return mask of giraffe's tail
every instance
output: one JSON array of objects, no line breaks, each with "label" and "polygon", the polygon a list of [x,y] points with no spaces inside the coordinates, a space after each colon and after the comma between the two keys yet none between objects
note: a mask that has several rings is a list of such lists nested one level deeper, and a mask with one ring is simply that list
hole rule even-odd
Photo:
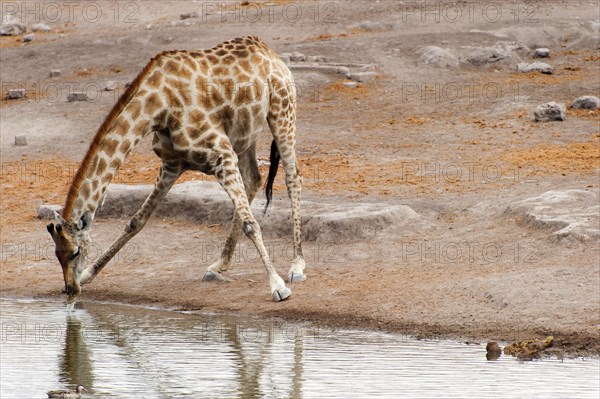
[{"label": "giraffe's tail", "polygon": [[271,144],[270,155],[270,165],[265,190],[266,200],[266,204],[264,209],[263,214],[265,214],[272,199],[272,194],[273,184],[277,173],[280,160],[280,156],[275,140],[273,140]]}]

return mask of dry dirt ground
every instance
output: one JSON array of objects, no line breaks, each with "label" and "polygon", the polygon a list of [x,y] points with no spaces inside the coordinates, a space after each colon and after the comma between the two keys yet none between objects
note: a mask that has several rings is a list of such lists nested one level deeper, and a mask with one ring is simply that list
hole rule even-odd
[{"label": "dry dirt ground", "polygon": [[[598,1],[468,2],[403,2],[385,1],[250,2],[249,6],[233,2],[135,1],[97,2],[93,9],[64,4],[59,16],[42,1],[24,18],[30,27],[37,16],[54,29],[25,44],[21,36],[0,38],[2,95],[10,88],[26,87],[29,99],[1,102],[2,195],[0,204],[2,239],[1,296],[10,297],[60,298],[63,281],[44,222],[35,218],[38,204],[62,204],[74,171],[96,130],[125,86],[154,54],[168,49],[203,49],[240,35],[256,34],[278,51],[322,56],[335,63],[376,65],[377,79],[350,90],[342,85],[343,77],[297,72],[297,79],[305,85],[298,103],[298,152],[304,176],[303,198],[324,203],[371,202],[408,205],[423,217],[427,226],[361,239],[335,239],[305,242],[308,281],[292,285],[293,298],[280,304],[271,302],[264,270],[248,240],[241,239],[229,282],[201,283],[204,269],[217,258],[228,226],[195,224],[182,219],[153,217],[145,228],[84,292],[81,300],[100,300],[272,317],[401,332],[424,337],[455,337],[479,340],[511,340],[554,335],[560,351],[598,355],[600,289],[598,240],[556,239],[548,229],[535,227],[503,211],[509,203],[553,190],[599,190],[600,148],[599,111],[567,110],[566,122],[534,123],[534,107],[549,100],[569,104],[577,97],[600,93],[599,8]],[[146,139],[116,177],[117,183],[152,184],[159,164]],[[96,256],[118,235],[130,215],[119,218],[97,218],[93,235]],[[532,49],[550,47],[554,75],[516,73],[517,62],[533,62]],[[266,242],[279,273],[285,275],[290,263],[291,237],[266,236]],[[423,59],[425,46],[445,47],[457,56],[448,64]],[[68,91],[85,89],[96,99],[86,102],[65,102]],[[279,176],[275,190],[276,206],[286,207],[284,183]],[[265,131],[259,142],[259,159],[268,158],[269,133]],[[26,134],[29,146],[14,146],[16,134]],[[100,90],[109,79],[120,84],[114,92]],[[190,171],[181,180],[213,180]],[[180,13],[196,11],[197,17],[181,20]],[[499,60],[492,49],[504,49],[507,57]],[[50,69],[61,69],[60,77],[48,77]],[[2,2],[3,14],[15,12]],[[481,53],[483,62],[468,60]]]}]

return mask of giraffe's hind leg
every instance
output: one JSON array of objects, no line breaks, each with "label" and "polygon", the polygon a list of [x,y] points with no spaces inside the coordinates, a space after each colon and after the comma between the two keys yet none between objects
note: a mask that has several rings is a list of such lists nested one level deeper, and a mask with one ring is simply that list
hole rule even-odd
[{"label": "giraffe's hind leg", "polygon": [[215,174],[219,182],[231,199],[239,219],[244,233],[254,244],[260,256],[269,276],[269,283],[273,300],[280,301],[287,299],[291,296],[291,290],[285,286],[284,280],[277,274],[272,264],[262,239],[261,229],[251,211],[249,202],[244,185],[242,177],[237,164],[237,156],[231,150],[222,152],[222,160]]},{"label": "giraffe's hind leg", "polygon": [[302,252],[301,222],[300,211],[300,197],[302,185],[302,181],[301,172],[297,161],[295,149],[295,111],[292,104],[289,104],[287,108],[282,109],[272,110],[269,114],[268,120],[269,126],[277,146],[283,165],[287,190],[291,203],[293,230],[293,260],[287,276],[290,283],[302,281],[306,279],[306,275],[304,274],[305,264]]},{"label": "giraffe's hind leg", "polygon": [[[203,281],[225,280],[223,273],[230,268],[234,252],[241,232],[242,222],[239,216],[238,212],[234,212],[229,235],[225,242],[220,258],[208,267],[203,277]],[[239,156],[238,166],[244,185],[249,204],[251,204],[261,184],[261,177],[255,154],[255,147],[254,144],[251,148]]]}]

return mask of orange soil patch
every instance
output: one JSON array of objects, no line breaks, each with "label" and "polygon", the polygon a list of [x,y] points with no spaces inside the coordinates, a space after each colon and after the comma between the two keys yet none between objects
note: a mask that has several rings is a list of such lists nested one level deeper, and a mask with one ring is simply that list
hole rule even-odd
[{"label": "orange soil patch", "polygon": [[16,47],[23,46],[24,44],[22,37],[22,35],[18,35],[20,36],[2,36],[2,38],[0,41],[0,49]]},{"label": "orange soil patch", "polygon": [[572,173],[583,174],[589,174],[600,168],[600,134],[596,134],[593,140],[588,142],[571,143],[563,146],[550,144],[539,145],[531,148],[517,149],[505,152],[498,157],[498,160],[518,168],[529,168],[535,171],[536,174],[562,174],[564,175]]},{"label": "orange soil patch", "polygon": [[414,116],[408,116],[404,119],[404,123],[406,124],[413,125],[421,125],[425,124],[427,120],[426,119]]},{"label": "orange soil patch", "polygon": [[324,100],[330,99],[334,99],[341,94],[345,99],[357,99],[361,96],[365,95],[369,92],[363,84],[359,83],[356,88],[352,89],[345,86],[343,83],[349,80],[340,80],[326,85],[325,90],[325,96]]},{"label": "orange soil patch", "polygon": [[587,118],[599,120],[597,121],[600,122],[600,110],[576,109],[570,108],[567,112],[567,118],[570,116],[574,116],[582,118]]},{"label": "orange soil patch", "polygon": [[334,33],[326,33],[317,35],[313,35],[309,36],[304,40],[309,41],[324,41],[331,40],[337,38],[344,38],[362,34],[372,33],[376,33],[381,31],[369,31],[365,29],[357,28],[352,28],[348,32]]},{"label": "orange soil patch", "polygon": [[98,71],[94,68],[84,68],[86,69],[76,70],[75,72],[75,76],[81,77],[85,77],[92,76],[98,73]]},{"label": "orange soil patch", "polygon": [[582,80],[584,76],[581,70],[573,71],[562,68],[551,75],[534,72],[525,73],[515,72],[511,73],[505,81],[511,84],[545,84],[550,85],[557,84],[561,84],[568,81]]}]

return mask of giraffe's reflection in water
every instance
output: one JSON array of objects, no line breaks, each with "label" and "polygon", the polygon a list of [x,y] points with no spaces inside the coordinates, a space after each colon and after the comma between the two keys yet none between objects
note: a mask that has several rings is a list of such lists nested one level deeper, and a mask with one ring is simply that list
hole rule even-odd
[{"label": "giraffe's reflection in water", "polygon": [[[209,395],[213,381],[220,378],[222,368],[228,370],[229,375],[216,385],[239,398],[262,397],[273,395],[295,398],[302,398],[302,362],[303,338],[300,333],[278,330],[276,324],[222,317],[207,320],[202,316],[177,313],[152,311],[169,315],[153,323],[145,309],[120,306],[117,314],[113,306],[81,303],[73,315],[67,316],[65,342],[59,363],[61,380],[66,385],[84,384],[90,391],[103,394],[111,394],[111,389],[102,384],[95,386],[94,367],[96,363],[105,363],[104,354],[110,352],[116,367],[126,366],[132,386],[127,388],[127,382],[121,380],[117,383],[124,392],[135,392],[135,385],[142,384],[159,398],[173,397],[173,386],[205,386]],[[283,356],[277,353],[283,344],[294,348],[286,351],[287,359],[281,381],[274,381],[271,375],[279,366],[275,363]],[[211,381],[190,381],[185,378],[191,366],[196,373],[210,375]],[[171,358],[164,362],[157,358],[166,355]],[[94,346],[99,346],[99,353],[94,356]]]}]

